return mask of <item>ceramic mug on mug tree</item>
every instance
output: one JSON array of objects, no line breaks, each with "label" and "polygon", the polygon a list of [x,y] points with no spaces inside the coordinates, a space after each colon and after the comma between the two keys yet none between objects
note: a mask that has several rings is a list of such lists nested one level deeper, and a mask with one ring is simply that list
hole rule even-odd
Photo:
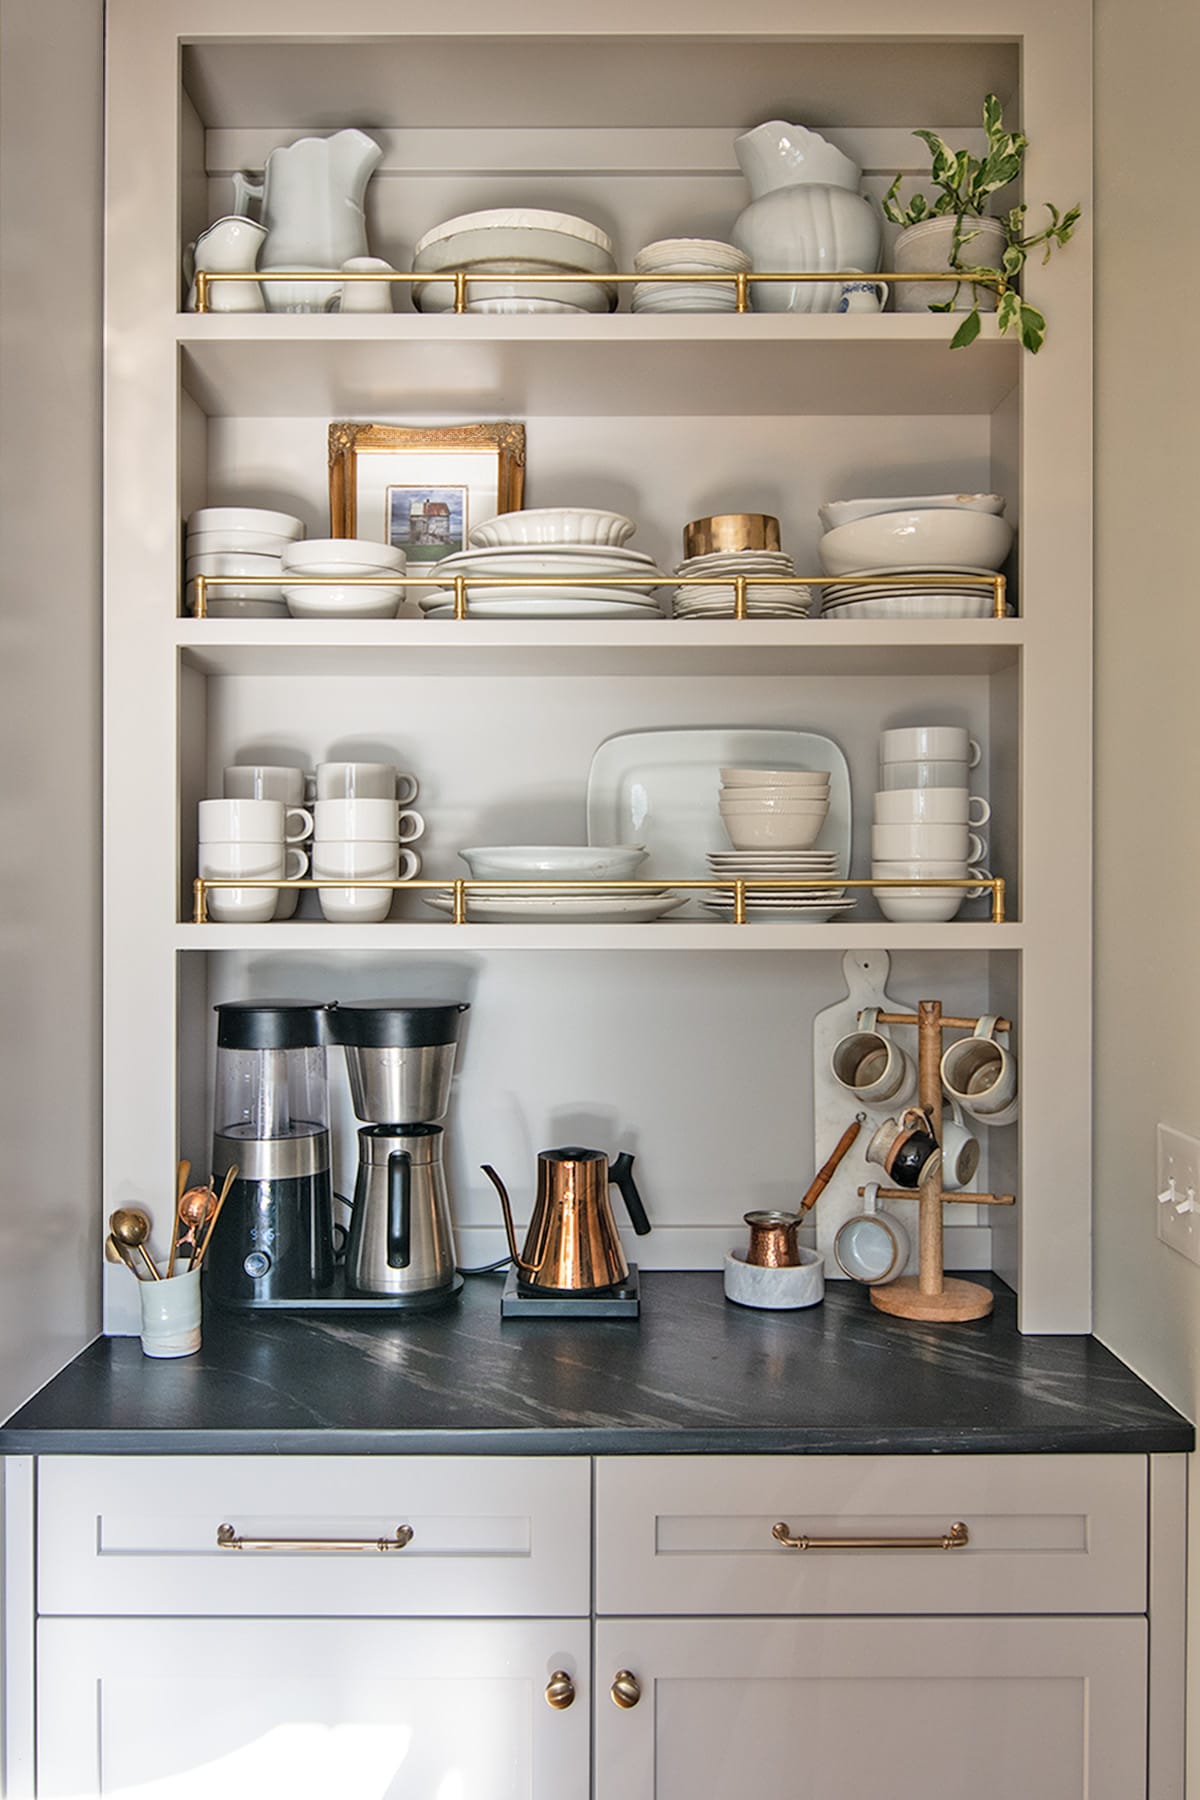
[{"label": "ceramic mug on mug tree", "polygon": [[838,1265],[848,1277],[865,1285],[881,1285],[895,1280],[903,1273],[908,1261],[911,1247],[908,1233],[899,1219],[878,1206],[879,1183],[869,1183],[864,1190],[864,1211],[846,1220],[837,1231],[834,1244],[834,1255]]},{"label": "ceramic mug on mug tree", "polygon": [[943,1185],[951,1191],[964,1189],[974,1178],[980,1164],[981,1147],[978,1139],[967,1130],[961,1108],[956,1100],[950,1099],[951,1121],[942,1120]]},{"label": "ceramic mug on mug tree", "polygon": [[832,1051],[830,1066],[835,1079],[863,1105],[876,1106],[905,1103],[916,1095],[917,1071],[904,1049],[878,1028],[878,1008],[867,1008],[859,1016],[858,1029],[839,1040]]},{"label": "ceramic mug on mug tree", "polygon": [[877,1129],[866,1146],[865,1158],[881,1167],[896,1186],[916,1190],[924,1180],[936,1174],[941,1166],[942,1154],[927,1116],[920,1108],[908,1108],[898,1118],[887,1118]]},{"label": "ceramic mug on mug tree", "polygon": [[1008,1124],[1015,1118],[1017,1110],[1017,1066],[1015,1056],[996,1040],[997,1015],[984,1015],[977,1021],[972,1034],[953,1043],[944,1052],[941,1061],[941,1076],[944,1089],[951,1100],[959,1103],[965,1113],[982,1123],[993,1125]]}]

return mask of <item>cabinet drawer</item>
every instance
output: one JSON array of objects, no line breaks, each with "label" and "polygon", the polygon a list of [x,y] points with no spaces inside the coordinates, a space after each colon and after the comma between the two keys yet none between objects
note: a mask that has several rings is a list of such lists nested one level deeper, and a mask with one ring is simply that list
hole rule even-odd
[{"label": "cabinet drawer", "polygon": [[[590,1611],[589,1468],[586,1459],[280,1457],[50,1457],[39,1459],[38,1607],[41,1614],[239,1615],[274,1614],[579,1616]],[[413,1534],[405,1547],[381,1552],[373,1545],[404,1526]],[[248,1542],[241,1550],[217,1546],[222,1524]],[[321,1548],[331,1540],[366,1540],[367,1550]],[[257,1549],[248,1540],[291,1540],[290,1545]]]},{"label": "cabinet drawer", "polygon": [[[597,1610],[603,1613],[1140,1613],[1146,1607],[1146,1464],[1143,1456],[1009,1456],[1005,1457],[663,1457],[601,1460],[597,1472]],[[968,1543],[958,1548],[783,1547],[772,1535],[775,1523],[786,1522],[792,1536],[839,1539],[940,1537],[959,1520],[967,1527]]]}]

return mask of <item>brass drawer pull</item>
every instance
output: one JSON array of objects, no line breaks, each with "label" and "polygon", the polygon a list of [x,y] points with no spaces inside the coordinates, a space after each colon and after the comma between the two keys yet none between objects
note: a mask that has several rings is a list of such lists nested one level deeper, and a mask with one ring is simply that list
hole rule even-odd
[{"label": "brass drawer pull", "polygon": [[620,1670],[615,1676],[610,1689],[611,1698],[616,1705],[623,1709],[631,1709],[637,1705],[641,1697],[640,1683],[630,1670]]},{"label": "brass drawer pull", "polygon": [[412,1526],[400,1524],[391,1538],[355,1539],[244,1538],[238,1535],[232,1525],[226,1523],[218,1527],[216,1539],[217,1548],[256,1551],[356,1552],[369,1551],[386,1552],[405,1548],[414,1536]]},{"label": "brass drawer pull", "polygon": [[565,1710],[572,1705],[576,1697],[576,1690],[573,1680],[566,1671],[558,1670],[552,1673],[545,1690],[545,1697],[549,1705],[556,1710]]},{"label": "brass drawer pull", "polygon": [[968,1526],[962,1522],[953,1523],[945,1535],[928,1537],[859,1537],[821,1538],[804,1535],[797,1537],[791,1535],[789,1526],[782,1521],[773,1526],[772,1535],[784,1548],[800,1550],[821,1549],[933,1549],[950,1550],[966,1546],[969,1541]]}]

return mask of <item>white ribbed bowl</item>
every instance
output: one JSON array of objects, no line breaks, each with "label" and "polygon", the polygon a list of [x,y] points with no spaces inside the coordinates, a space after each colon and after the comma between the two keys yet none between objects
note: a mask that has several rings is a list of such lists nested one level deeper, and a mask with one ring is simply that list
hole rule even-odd
[{"label": "white ribbed bowl", "polygon": [[503,513],[493,519],[477,526],[470,532],[470,544],[475,547],[560,544],[622,546],[636,532],[636,523],[623,515],[592,509],[568,508],[542,508]]}]

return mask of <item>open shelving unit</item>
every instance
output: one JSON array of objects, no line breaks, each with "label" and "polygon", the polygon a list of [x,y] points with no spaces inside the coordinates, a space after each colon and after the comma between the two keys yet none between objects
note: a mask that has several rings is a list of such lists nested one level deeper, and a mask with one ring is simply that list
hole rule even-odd
[{"label": "open shelving unit", "polygon": [[[584,213],[615,233],[622,268],[655,235],[725,235],[746,197],[731,147],[736,131],[775,115],[811,122],[863,162],[868,194],[923,160],[917,124],[973,141],[982,94],[992,88],[1031,136],[1030,193],[1087,199],[1090,142],[1077,25],[1020,0],[1001,37],[981,0],[925,0],[899,36],[888,8],[814,0],[801,20],[779,0],[609,5],[601,18],[526,0],[511,31],[479,0],[463,0],[437,32],[383,0],[350,0],[336,23],[312,0],[163,0],[151,25],[116,10],[111,45],[107,606],[107,1143],[103,1206],[141,1203],[160,1221],[176,1155],[206,1158],[213,1001],[273,993],[469,992],[473,1006],[451,1125],[452,1190],[465,1261],[499,1249],[499,1225],[476,1165],[520,1163],[559,1129],[637,1148],[655,1233],[639,1250],[643,1266],[717,1267],[747,1208],[798,1195],[824,1154],[809,1119],[812,1014],[838,996],[845,950],[887,949],[897,992],[1015,1017],[1026,1101],[1021,1121],[990,1146],[979,1184],[1018,1192],[1009,1219],[954,1218],[953,1253],[1018,1287],[1024,1330],[1079,1331],[1089,1327],[1089,1070],[1062,1067],[1061,1020],[1086,1037],[1089,1012],[1090,278],[1086,242],[1030,281],[1052,320],[1046,349],[1032,360],[988,323],[968,352],[948,351],[955,321],[938,315],[505,317],[392,315],[191,315],[181,312],[180,247],[229,206],[229,175],[302,133],[359,123],[384,145],[368,197],[372,247],[399,266],[420,229],[465,209],[522,202]],[[313,762],[348,744],[416,769],[429,824],[426,873],[451,878],[464,843],[580,839],[590,751],[612,732],[657,725],[776,724],[823,730],[847,750],[856,805],[854,875],[864,873],[878,729],[926,720],[967,724],[984,743],[993,868],[1009,882],[1008,923],[992,925],[981,901],[947,926],[888,924],[865,899],[851,918],[826,924],[450,925],[411,900],[384,926],[191,924],[195,806],[237,754]],[[326,427],[338,417],[439,424],[487,416],[527,423],[527,505],[606,504],[639,518],[638,543],[671,567],[686,519],[735,507],[779,513],[797,568],[816,568],[816,503],[837,493],[993,489],[1006,493],[1020,536],[1011,576],[1019,617],[965,622],[235,622],[182,616],[181,518],[201,504],[278,504],[327,530]],[[116,1271],[107,1290],[109,1329],[130,1328],[129,1293]],[[590,1028],[564,1045],[553,1028],[564,1004]]]}]

